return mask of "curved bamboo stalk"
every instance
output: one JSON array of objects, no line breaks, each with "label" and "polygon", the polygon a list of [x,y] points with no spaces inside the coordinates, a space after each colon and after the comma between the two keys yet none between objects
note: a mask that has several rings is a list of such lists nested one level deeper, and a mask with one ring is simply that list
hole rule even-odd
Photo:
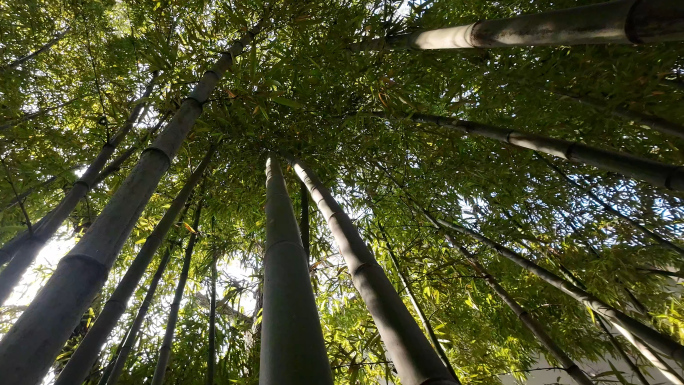
[{"label": "curved bamboo stalk", "polygon": [[446,229],[467,235],[496,251],[501,255],[525,269],[550,285],[555,287],[613,323],[621,326],[636,337],[643,340],[679,363],[684,363],[684,346],[674,341],[666,335],[655,330],[630,317],[619,310],[614,308],[577,286],[529,260],[519,254],[473,230],[441,219],[435,218],[406,192],[403,186],[381,165],[376,162],[377,167],[381,169],[406,195],[409,200],[413,203],[418,211],[428,218],[433,226],[437,225]]},{"label": "curved bamboo stalk", "polygon": [[[524,325],[528,329],[562,366],[568,375],[572,377],[579,385],[594,385],[590,378],[579,367],[557,344],[546,332],[542,326],[513,298],[479,262],[471,253],[462,246],[458,245],[458,249],[468,262],[475,270],[510,309],[515,313],[518,318]],[[449,242],[456,245],[450,237],[448,237]]]},{"label": "curved bamboo stalk", "polygon": [[195,211],[192,228],[196,231],[192,232],[186,248],[183,265],[169,313],[165,333],[160,350],[157,363],[151,383],[153,385],[162,385],[163,383],[171,353],[171,349],[173,344],[175,329],[178,319],[179,310],[185,287],[187,280],[194,248],[198,238],[198,230],[203,204],[204,188],[206,180],[205,178]]},{"label": "curved bamboo stalk", "polygon": [[403,384],[414,385],[427,383],[434,384],[459,384],[458,380],[452,377],[424,335],[372,254],[349,218],[311,169],[299,160],[288,154],[284,154],[287,158],[300,178],[307,186],[312,198],[325,218],[348,267],[354,285],[358,290],[373,318],[383,341],[387,348]]},{"label": "curved bamboo stalk", "polygon": [[291,202],[286,187],[280,165],[274,156],[269,155],[266,165],[266,249],[264,259],[264,279],[261,348],[259,382],[264,385],[334,384],[326,352],[324,340],[307,265],[307,256],[304,250]]},{"label": "curved bamboo stalk", "polygon": [[478,48],[554,45],[603,44],[636,44],[669,41],[678,41],[684,39],[684,4],[678,0],[620,0],[585,6],[520,16],[504,19],[479,21],[471,24],[393,36],[352,44],[349,49],[355,52],[370,50],[420,50]]},{"label": "curved bamboo stalk", "polygon": [[169,208],[150,234],[114,291],[103,307],[99,315],[56,380],[54,385],[67,385],[81,383],[85,380],[91,367],[95,362],[98,353],[110,334],[125,311],[126,306],[155,254],[185,205],[192,192],[201,179],[215,152],[215,147],[211,147],[202,161],[186,182],[172,202]]},{"label": "curved bamboo stalk", "polygon": [[[11,261],[0,274],[0,305],[5,302],[27,269],[34,261],[40,251],[74,210],[80,201],[91,189],[95,184],[96,179],[118,146],[130,132],[145,106],[145,100],[153,92],[154,82],[159,73],[154,72],[152,78],[145,91],[142,98],[143,102],[136,103],[125,123],[109,141],[103,146],[95,160],[90,164],[84,173],[73,185],[71,189],[55,208],[47,218],[10,257]],[[2,254],[8,255],[7,249],[3,245]]]},{"label": "curved bamboo stalk", "polygon": [[[684,191],[684,167],[654,161],[624,153],[595,148],[578,142],[574,142],[521,132],[515,130],[491,126],[474,122],[423,114],[413,114],[406,117],[417,123],[431,123],[467,134],[473,134],[486,137],[516,146],[545,153],[568,160],[584,163],[600,169],[615,172],[633,178],[645,181],[657,186],[680,191]],[[382,112],[374,112],[374,116],[385,118],[386,114]]]},{"label": "curved bamboo stalk", "polygon": [[168,169],[214,88],[227,69],[232,65],[233,58],[239,55],[268,21],[264,19],[225,52],[210,71],[206,72],[189,97],[185,99],[171,121],[148,149],[144,151],[138,163],[78,244],[61,260],[54,273],[27,309],[0,342],[0,375],[5,385],[33,385],[39,383],[71,333],[73,326],[80,318],[90,302],[103,285],[108,272],[163,175]]}]

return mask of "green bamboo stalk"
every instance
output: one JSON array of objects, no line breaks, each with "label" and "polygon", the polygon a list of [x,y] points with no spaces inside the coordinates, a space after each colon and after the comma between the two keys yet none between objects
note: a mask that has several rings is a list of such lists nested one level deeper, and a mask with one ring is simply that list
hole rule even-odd
[{"label": "green bamboo stalk", "polygon": [[215,146],[212,146],[209,150],[200,164],[188,179],[173,201],[165,214],[148,237],[123,277],[101,311],[98,317],[85,336],[56,380],[54,385],[65,385],[82,383],[88,375],[88,371],[95,361],[98,353],[110,334],[125,311],[127,305],[146,269],[185,205],[190,195],[206,170],[215,152]]},{"label": "green bamboo stalk", "polygon": [[274,156],[270,155],[266,164],[266,248],[264,260],[264,276],[261,348],[259,382],[264,385],[333,384],[332,375],[328,360],[307,264],[307,258],[301,239],[295,216],[279,163]]},{"label": "green bamboo stalk", "polygon": [[495,20],[485,20],[465,25],[393,36],[352,44],[349,49],[354,52],[373,50],[421,50],[508,47],[523,46],[597,44],[637,44],[670,41],[679,41],[684,39],[684,4],[678,0],[619,0],[604,3]]},{"label": "green bamboo stalk", "polygon": [[285,154],[302,181],[306,184],[312,198],[325,218],[345,260],[354,285],[361,295],[375,322],[381,337],[387,348],[403,384],[408,385],[429,384],[460,384],[448,371],[395,290],[349,218],[311,169],[302,162],[289,154]]},{"label": "green bamboo stalk", "polygon": [[199,201],[195,210],[192,228],[196,231],[191,233],[190,238],[186,247],[183,265],[169,313],[166,329],[154,374],[151,383],[153,385],[162,385],[163,383],[171,353],[176,325],[178,320],[178,314],[185,287],[187,280],[194,248],[198,238],[198,229],[203,205],[204,183],[199,197]]},{"label": "green bamboo stalk", "polygon": [[136,103],[125,123],[109,141],[104,145],[96,158],[89,166],[81,177],[76,181],[71,189],[50,214],[17,249],[11,255],[5,246],[0,250],[0,255],[9,255],[11,259],[10,263],[0,273],[0,305],[5,302],[27,269],[34,261],[40,251],[74,210],[80,201],[93,187],[98,176],[118,146],[132,129],[134,124],[145,106],[146,100],[152,92],[154,87],[154,81],[159,74],[155,71],[143,95],[142,102]]},{"label": "green bamboo stalk", "polygon": [[138,163],[81,240],[60,262],[52,276],[27,309],[0,342],[0,375],[5,385],[33,385],[39,383],[71,333],[73,327],[96,294],[103,286],[108,272],[163,175],[169,167],[211,93],[227,69],[231,67],[234,57],[238,56],[268,22],[265,18],[226,51],[210,71],[206,72],[189,97],[185,99],[171,121],[148,149],[144,151]]},{"label": "green bamboo stalk", "polygon": [[[595,148],[578,142],[574,142],[521,132],[511,129],[496,127],[473,122],[447,118],[433,115],[413,114],[408,118],[417,123],[431,123],[467,134],[473,134],[486,137],[516,146],[545,153],[571,161],[584,163],[600,169],[615,172],[635,179],[642,180],[657,186],[680,191],[684,191],[684,167],[662,163],[624,153]],[[382,112],[375,112],[373,115],[385,118],[386,114]]]}]

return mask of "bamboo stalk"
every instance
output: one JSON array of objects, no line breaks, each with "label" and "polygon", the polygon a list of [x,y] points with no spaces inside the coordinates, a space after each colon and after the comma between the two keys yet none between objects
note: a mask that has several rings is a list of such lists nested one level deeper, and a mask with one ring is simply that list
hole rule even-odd
[{"label": "bamboo stalk", "polygon": [[269,155],[266,165],[266,249],[264,259],[264,278],[261,347],[259,383],[265,385],[334,384],[328,360],[307,264],[307,256],[303,247],[295,216],[279,163],[274,156]]},{"label": "bamboo stalk", "polygon": [[42,46],[37,50],[31,53],[17,59],[5,66],[0,68],[0,74],[10,69],[14,69],[20,65],[42,53],[47,51],[53,46],[59,42],[67,33],[71,31],[71,27],[67,27],[62,31],[56,34],[55,37]]},{"label": "bamboo stalk", "polygon": [[174,337],[175,329],[178,319],[178,315],[189,272],[191,259],[192,259],[194,247],[198,239],[198,229],[202,210],[206,179],[205,178],[198,200],[197,206],[195,210],[192,228],[196,231],[191,233],[190,238],[186,247],[183,265],[169,313],[165,333],[160,350],[157,363],[151,383],[153,385],[163,385],[164,379],[170,358]]},{"label": "bamboo stalk", "polygon": [[383,241],[387,245],[387,250],[393,265],[400,279],[402,285],[406,290],[410,300],[429,338],[443,363],[454,378],[458,378],[454,369],[448,357],[434,331],[431,324],[420,306],[411,286],[409,282],[404,275],[400,267],[398,259],[395,254],[388,237],[382,225],[378,221],[377,225]]},{"label": "bamboo stalk", "polygon": [[429,383],[445,385],[461,383],[452,377],[406,307],[349,218],[311,169],[302,162],[289,154],[285,154],[295,171],[306,185],[313,200],[326,220],[349,270],[354,285],[361,295],[375,322],[381,337],[387,348],[403,384],[414,385]]},{"label": "bamboo stalk", "polygon": [[85,380],[101,348],[125,311],[126,306],[155,254],[175,222],[192,192],[201,179],[215,152],[215,147],[212,147],[206,154],[201,163],[188,179],[173,201],[165,214],[148,237],[123,277],[101,311],[99,315],[56,380],[54,385],[67,385],[81,383]]},{"label": "bamboo stalk", "polygon": [[[662,163],[624,153],[606,150],[589,146],[578,142],[574,142],[521,132],[511,129],[496,127],[478,123],[423,114],[411,114],[408,118],[417,123],[431,123],[467,134],[472,134],[490,138],[519,147],[541,152],[572,161],[584,163],[600,169],[615,172],[635,179],[642,180],[657,186],[680,191],[684,191],[684,167]],[[373,115],[384,118],[386,117],[385,113],[376,111]]]},{"label": "bamboo stalk", "polygon": [[479,21],[471,24],[386,37],[353,44],[348,48],[354,52],[373,50],[420,50],[505,47],[575,45],[584,44],[637,44],[670,41],[679,41],[684,39],[684,4],[678,0],[619,0],[591,5],[494,20]]},{"label": "bamboo stalk", "polygon": [[[9,254],[5,246],[1,249],[4,255],[10,255],[11,261],[0,274],[0,305],[4,303],[29,266],[34,262],[39,252],[54,235],[62,224],[74,210],[80,201],[91,189],[95,184],[96,179],[118,146],[132,129],[135,122],[144,108],[144,101],[135,105],[125,123],[109,141],[103,146],[95,160],[90,164],[84,173],[73,185],[71,189],[50,214],[48,218],[37,228],[29,236],[13,254]],[[155,80],[159,73],[155,72],[143,95],[142,99],[149,97],[153,90]]]},{"label": "bamboo stalk", "polygon": [[144,151],[138,163],[78,244],[61,260],[52,276],[27,309],[0,342],[0,375],[5,385],[33,385],[39,383],[71,333],[72,329],[98,291],[102,288],[108,272],[163,175],[168,169],[214,88],[227,69],[231,66],[234,58],[243,52],[244,48],[268,22],[265,18],[225,52],[210,71],[206,72],[189,97],[185,99],[171,121],[148,149]]}]

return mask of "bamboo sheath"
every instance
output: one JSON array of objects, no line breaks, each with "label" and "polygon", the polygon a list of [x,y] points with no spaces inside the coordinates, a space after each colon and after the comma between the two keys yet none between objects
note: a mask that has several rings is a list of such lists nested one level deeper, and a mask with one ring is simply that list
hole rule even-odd
[{"label": "bamboo sheath", "polygon": [[358,290],[375,322],[381,337],[397,370],[403,384],[408,385],[430,384],[435,385],[459,384],[458,380],[452,377],[406,307],[349,218],[311,169],[302,162],[289,154],[284,153],[300,178],[306,185],[312,198],[326,220],[349,270],[354,285]]},{"label": "bamboo sheath", "polygon": [[96,294],[103,286],[108,272],[163,175],[167,170],[202,110],[203,105],[223,75],[232,64],[234,57],[242,53],[245,47],[267,23],[262,21],[224,53],[211,70],[205,73],[188,98],[184,100],[170,122],[149,148],[144,151],[138,163],[78,244],[61,260],[52,276],[27,309],[0,342],[0,376],[3,380],[3,385],[34,385],[40,382],[71,333],[73,328]]},{"label": "bamboo sheath", "polygon": [[684,39],[684,3],[680,0],[620,0],[604,3],[495,20],[485,20],[465,25],[393,36],[352,44],[349,49],[355,52],[370,50],[422,50],[557,45],[602,44],[637,44],[670,41],[679,41]]},{"label": "bamboo sheath", "polygon": [[270,155],[266,164],[266,247],[264,261],[263,302],[261,346],[259,384],[266,385],[333,384],[332,374],[327,357],[324,340],[309,274],[308,258],[304,249],[293,209],[280,166],[275,157]]}]

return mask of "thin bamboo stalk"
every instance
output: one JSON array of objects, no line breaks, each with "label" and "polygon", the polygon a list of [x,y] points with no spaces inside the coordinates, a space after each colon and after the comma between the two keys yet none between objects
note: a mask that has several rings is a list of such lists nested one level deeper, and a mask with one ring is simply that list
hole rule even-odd
[{"label": "thin bamboo stalk", "polygon": [[192,228],[196,231],[192,232],[185,251],[185,255],[181,273],[179,277],[173,301],[170,309],[165,332],[157,363],[151,383],[153,385],[161,385],[163,384],[170,357],[180,306],[187,280],[194,248],[198,238],[198,230],[203,204],[204,184],[199,197],[199,201],[195,210]]},{"label": "thin bamboo stalk", "polygon": [[13,69],[28,61],[42,53],[47,51],[53,46],[59,42],[67,33],[71,31],[71,27],[67,27],[62,31],[56,34],[55,37],[42,46],[37,50],[31,53],[21,57],[17,59],[5,66],[0,68],[0,74],[8,70]]},{"label": "thin bamboo stalk", "polygon": [[125,311],[126,306],[155,254],[175,222],[192,192],[201,179],[209,164],[215,152],[215,146],[211,146],[201,163],[188,179],[173,201],[165,214],[148,237],[109,299],[103,307],[98,317],[85,336],[56,380],[54,385],[66,385],[82,383],[87,376],[90,369],[94,363],[101,348]]},{"label": "thin bamboo stalk", "polygon": [[225,72],[232,64],[233,58],[242,53],[245,47],[268,22],[265,18],[226,51],[211,70],[206,72],[189,97],[185,99],[171,121],[148,149],[144,151],[138,163],[98,217],[78,243],[60,262],[52,276],[27,309],[0,342],[0,375],[5,385],[33,385],[39,383],[71,333],[73,327],[104,283],[108,272],[163,175],[167,170],[200,113],[203,105]]},{"label": "thin bamboo stalk", "polygon": [[656,242],[657,243],[674,251],[684,256],[684,249],[643,226],[614,208],[604,201],[590,190],[582,186],[571,178],[554,164],[544,157],[538,154],[536,155],[540,159],[550,168],[564,179],[567,183],[583,192],[595,202],[601,206],[605,211],[617,217]]},{"label": "thin bamboo stalk", "polygon": [[458,380],[453,378],[418,326],[382,269],[358,233],[352,222],[312,170],[302,162],[289,154],[285,154],[302,181],[306,184],[312,198],[325,218],[345,260],[355,286],[363,299],[375,322],[381,337],[387,348],[403,384],[410,385],[429,384],[459,384]]},{"label": "thin bamboo stalk", "polygon": [[328,360],[307,264],[307,258],[301,239],[295,216],[279,163],[274,156],[269,155],[266,165],[266,248],[264,260],[264,276],[261,348],[259,383],[263,385],[334,384]]},{"label": "thin bamboo stalk", "polygon": [[212,259],[211,274],[211,293],[210,306],[209,323],[208,350],[207,373],[206,385],[214,385],[216,351],[215,346],[215,338],[216,328],[215,324],[216,320],[216,291],[217,269],[217,264],[218,254],[215,254]]},{"label": "thin bamboo stalk", "polygon": [[378,222],[377,224],[382,240],[387,245],[387,250],[393,265],[400,279],[402,286],[405,288],[411,302],[429,338],[443,363],[454,378],[458,378],[454,369],[447,355],[434,331],[430,322],[423,311],[414,293],[410,283],[404,275],[400,267],[398,259],[391,244],[383,226]]},{"label": "thin bamboo stalk", "polygon": [[427,217],[432,218],[437,225],[446,229],[467,235],[498,252],[502,256],[517,264],[552,286],[557,288],[571,297],[617,325],[622,327],[632,334],[659,350],[679,363],[684,363],[684,346],[674,341],[670,337],[647,326],[611,306],[570,282],[554,274],[548,270],[523,257],[519,254],[473,230],[441,219],[435,218],[406,192],[404,187],[381,165],[376,162],[377,166],[402,190],[418,211]]}]

